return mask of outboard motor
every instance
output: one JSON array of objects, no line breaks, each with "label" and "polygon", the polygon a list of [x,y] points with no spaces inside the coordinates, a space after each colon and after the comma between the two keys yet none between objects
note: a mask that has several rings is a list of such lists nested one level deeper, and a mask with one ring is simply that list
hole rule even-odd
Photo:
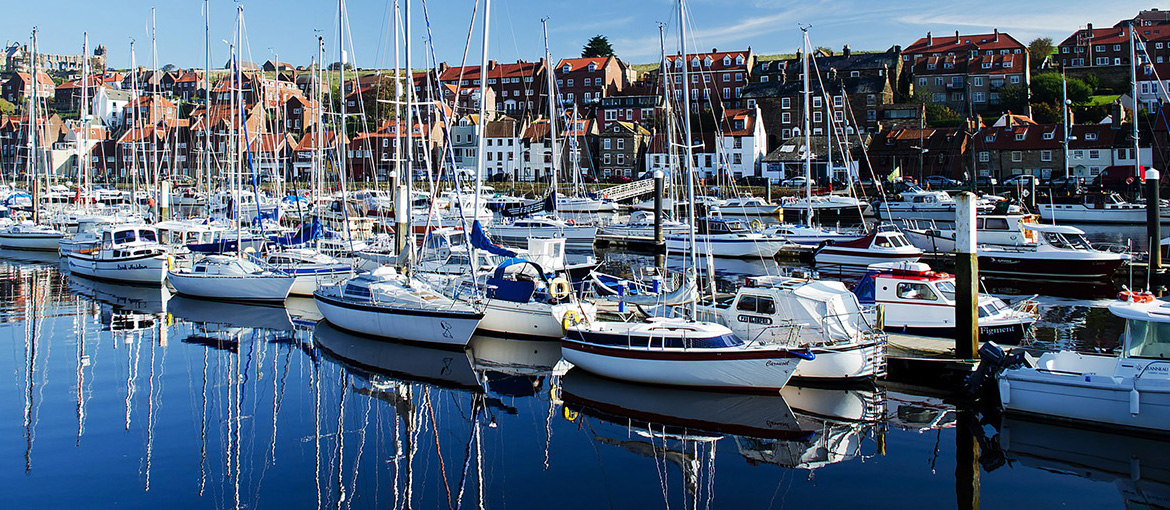
[{"label": "outboard motor", "polygon": [[996,375],[1005,369],[1026,364],[1025,353],[1021,350],[1014,350],[1010,352],[1006,352],[999,346],[993,342],[986,342],[978,351],[980,362],[976,370],[967,377],[963,386],[965,396],[972,399],[983,396],[985,391],[993,389]]}]

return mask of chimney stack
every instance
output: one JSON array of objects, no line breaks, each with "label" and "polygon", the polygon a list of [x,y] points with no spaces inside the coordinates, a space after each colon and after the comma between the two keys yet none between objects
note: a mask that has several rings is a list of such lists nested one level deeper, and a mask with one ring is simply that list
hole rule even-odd
[{"label": "chimney stack", "polygon": [[994,31],[994,42],[998,43],[999,41],[999,33],[997,28],[995,28]]},{"label": "chimney stack", "polygon": [[956,30],[955,35],[955,40],[956,44],[961,42],[959,30]]},{"label": "chimney stack", "polygon": [[711,51],[711,53],[716,53],[718,52],[717,48],[713,47]]},{"label": "chimney stack", "polygon": [[1088,23],[1087,26],[1088,35],[1090,36],[1092,35],[1093,27],[1092,23]]},{"label": "chimney stack", "polygon": [[843,56],[847,58],[851,56],[851,50],[850,45],[846,44],[845,44],[843,48]]},{"label": "chimney stack", "polygon": [[933,41],[932,34],[929,30],[926,36],[926,40],[927,46],[929,46],[933,45]]},{"label": "chimney stack", "polygon": [[495,69],[497,66],[497,62],[493,60],[489,60],[488,65],[488,69],[489,71]]}]

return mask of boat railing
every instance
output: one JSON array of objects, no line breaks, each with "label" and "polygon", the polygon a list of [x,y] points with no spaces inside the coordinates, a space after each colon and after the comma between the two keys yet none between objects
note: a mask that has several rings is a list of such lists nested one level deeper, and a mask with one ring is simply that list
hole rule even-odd
[{"label": "boat railing", "polygon": [[1130,246],[1120,243],[1093,243],[1092,246],[1099,250],[1119,254],[1127,254],[1132,251]]}]

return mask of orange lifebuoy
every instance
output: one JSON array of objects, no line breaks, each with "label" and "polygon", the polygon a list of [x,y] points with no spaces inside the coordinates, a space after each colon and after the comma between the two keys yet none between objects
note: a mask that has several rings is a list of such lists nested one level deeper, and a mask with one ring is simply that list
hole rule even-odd
[{"label": "orange lifebuoy", "polygon": [[1120,291],[1117,296],[1118,300],[1125,302],[1131,301],[1131,299],[1136,293],[1129,291]]},{"label": "orange lifebuoy", "polygon": [[1142,292],[1144,293],[1135,294],[1134,298],[1136,302],[1143,303],[1154,302],[1154,295],[1149,292]]}]

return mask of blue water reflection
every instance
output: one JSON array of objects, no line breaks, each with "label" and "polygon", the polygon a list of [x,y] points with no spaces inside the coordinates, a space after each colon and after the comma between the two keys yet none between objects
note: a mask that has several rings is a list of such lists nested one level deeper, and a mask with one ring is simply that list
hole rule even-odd
[{"label": "blue water reflection", "polygon": [[[0,497],[6,508],[596,508],[965,507],[956,478],[957,409],[941,399],[879,387],[841,388],[789,387],[779,396],[729,395],[633,386],[577,373],[559,359],[559,344],[476,337],[467,350],[450,351],[357,337],[315,322],[311,302],[291,300],[286,308],[231,305],[170,296],[165,290],[111,285],[67,277],[53,264],[0,261],[0,370],[12,376],[0,393]],[[1166,505],[1154,488],[1164,485],[1165,443],[1146,440],[1105,458],[1085,443],[1108,444],[1112,436],[1087,438],[1021,433],[1015,424],[1000,433],[991,425],[980,425],[987,449],[1003,458],[992,471],[979,470],[981,502],[988,508],[1067,504],[1104,509],[1136,504]],[[1124,469],[1127,451],[1142,455],[1138,475]],[[1024,451],[1034,437],[1049,441]]]}]

